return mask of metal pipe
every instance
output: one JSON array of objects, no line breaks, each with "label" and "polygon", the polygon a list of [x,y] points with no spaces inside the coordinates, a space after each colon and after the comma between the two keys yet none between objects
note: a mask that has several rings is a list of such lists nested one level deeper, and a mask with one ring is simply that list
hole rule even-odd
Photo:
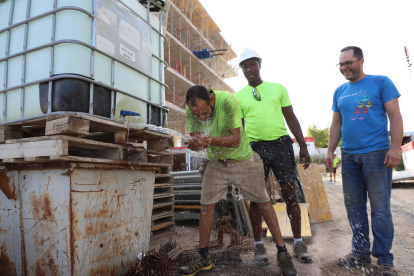
[{"label": "metal pipe", "polygon": [[[23,87],[21,88],[20,99],[20,118],[24,118],[24,106],[25,88]],[[26,55],[23,55],[22,62],[22,68],[21,83],[23,84],[25,83],[26,63]],[[28,25],[26,22],[24,32],[23,51],[27,49]],[[27,20],[30,16],[30,12],[31,0],[27,0],[26,11],[26,18]]]},{"label": "metal pipe", "polygon": [[[95,15],[96,0],[93,0],[92,11],[93,16],[92,19],[91,38],[91,46],[95,48],[95,37],[96,13]],[[90,86],[89,105],[89,114],[93,114],[94,106],[94,101],[93,103],[94,95],[94,84],[90,82]],[[94,51],[93,48],[91,52],[90,69],[90,76],[93,80],[94,76]]]},{"label": "metal pipe", "polygon": [[[9,26],[0,30],[0,33],[10,30],[21,25],[23,25],[31,21],[33,21],[47,16],[61,11],[68,10],[74,10],[82,12],[91,17],[95,17],[93,15],[87,11],[79,7],[73,6],[65,6],[48,12],[47,12],[25,20]],[[132,10],[130,10],[131,12],[140,18],[147,24],[156,32],[160,34],[164,39],[165,40],[164,44],[168,42],[168,38],[166,37],[155,28],[151,26],[151,24],[146,21],[143,17],[136,13]],[[10,1],[14,2],[14,0]]]},{"label": "metal pipe", "polygon": [[[23,85],[19,85],[5,89],[0,91],[0,93],[4,93],[8,91],[18,89],[23,87],[32,85],[45,82],[48,82],[59,79],[67,78],[83,80],[108,89],[111,90],[124,94],[128,96],[139,100],[147,103],[158,108],[160,108],[168,112],[168,108],[167,107],[159,106],[158,104],[152,103],[147,100],[141,98],[124,91],[119,89],[115,89],[112,87],[103,83],[92,80],[89,78],[79,75],[65,74],[61,74],[63,75],[58,75],[51,77],[27,83]],[[51,89],[51,85],[49,88]]]},{"label": "metal pipe", "polygon": [[202,187],[202,185],[200,184],[193,184],[193,183],[190,185],[173,185],[173,189],[174,191],[176,190],[180,190],[195,189],[199,189],[199,191]]},{"label": "metal pipe", "polygon": [[[59,44],[67,43],[78,44],[86,47],[99,53],[117,61],[126,66],[132,69],[137,71],[141,74],[160,84],[164,86],[168,89],[168,87],[166,84],[162,83],[155,79],[151,76],[139,70],[114,57],[113,57],[106,53],[96,48],[95,48],[88,44],[81,41],[68,39],[64,39],[40,46],[24,51],[0,59],[0,62],[22,55],[39,50],[50,47],[55,46]],[[2,93],[6,90],[0,90],[0,93]]]},{"label": "metal pipe", "polygon": [[111,112],[110,116],[112,120],[114,118],[115,110],[115,93],[113,89],[114,85],[114,61],[112,58],[111,65],[111,88],[112,86],[111,95]]},{"label": "metal pipe", "polygon": [[[7,94],[3,94],[3,122],[6,122],[7,118]],[[4,65],[4,87],[7,88],[8,84],[8,57]],[[9,29],[7,33],[6,44],[5,56],[7,57],[9,56],[10,40],[11,30]],[[14,6],[14,0],[11,0],[10,4],[9,17],[8,22],[8,26],[11,26],[12,22]]]},{"label": "metal pipe", "polygon": [[200,204],[200,200],[175,200],[175,204]]},{"label": "metal pipe", "polygon": [[190,193],[191,192],[187,193],[175,193],[173,194],[177,197],[188,197],[201,196],[201,191],[198,192]]},{"label": "metal pipe", "polygon": [[182,205],[184,206],[176,206],[178,205],[174,206],[174,209],[181,210],[189,209],[190,210],[201,210],[201,206],[188,206]]}]

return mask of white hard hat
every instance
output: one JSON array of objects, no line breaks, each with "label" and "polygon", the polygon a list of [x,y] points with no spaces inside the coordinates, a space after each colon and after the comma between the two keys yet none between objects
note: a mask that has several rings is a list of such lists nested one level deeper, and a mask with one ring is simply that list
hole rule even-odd
[{"label": "white hard hat", "polygon": [[241,66],[241,63],[246,60],[252,58],[257,58],[260,64],[262,63],[262,59],[257,52],[249,48],[245,48],[239,58],[239,66]]}]

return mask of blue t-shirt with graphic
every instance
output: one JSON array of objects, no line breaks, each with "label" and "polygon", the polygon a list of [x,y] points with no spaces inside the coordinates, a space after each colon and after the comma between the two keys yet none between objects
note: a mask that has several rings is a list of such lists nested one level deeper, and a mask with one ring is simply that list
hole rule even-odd
[{"label": "blue t-shirt with graphic", "polygon": [[342,150],[348,153],[355,154],[360,154],[390,148],[390,142],[388,136],[388,120],[384,104],[389,101],[400,96],[399,92],[389,78],[384,76],[367,75],[361,80],[354,83],[345,83],[336,89],[334,95],[332,108],[334,112],[340,112],[342,119]]}]

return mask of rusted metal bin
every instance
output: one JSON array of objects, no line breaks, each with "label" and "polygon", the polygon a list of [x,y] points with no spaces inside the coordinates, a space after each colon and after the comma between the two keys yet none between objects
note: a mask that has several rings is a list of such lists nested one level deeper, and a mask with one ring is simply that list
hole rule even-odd
[{"label": "rusted metal bin", "polygon": [[146,167],[77,163],[61,163],[25,164],[7,166],[0,176],[0,275],[123,275],[135,260],[138,253],[148,251],[149,243],[156,167]]}]

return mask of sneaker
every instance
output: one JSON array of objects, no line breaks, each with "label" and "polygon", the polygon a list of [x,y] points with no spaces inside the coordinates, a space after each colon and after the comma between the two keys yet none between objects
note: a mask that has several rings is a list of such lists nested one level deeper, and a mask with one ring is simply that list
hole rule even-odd
[{"label": "sneaker", "polygon": [[263,244],[257,244],[254,249],[254,262],[260,265],[264,266],[269,264],[269,261],[266,252],[266,250]]},{"label": "sneaker", "polygon": [[396,276],[398,275],[397,271],[396,271],[394,266],[390,265],[380,265],[379,271],[380,275],[387,276]]},{"label": "sneaker", "polygon": [[212,269],[212,264],[210,256],[204,259],[200,255],[191,262],[186,266],[180,267],[178,271],[178,275],[187,276],[191,276],[195,275],[199,272],[204,271],[208,271]]},{"label": "sneaker", "polygon": [[371,262],[371,257],[365,258],[358,257],[351,253],[343,257],[337,259],[339,265],[350,267],[354,267],[361,264],[370,264]]},{"label": "sneaker", "polygon": [[296,270],[293,264],[292,259],[289,253],[287,252],[278,252],[277,255],[277,264],[281,269],[281,275],[284,276],[296,276],[298,275]]},{"label": "sneaker", "polygon": [[307,247],[303,241],[299,241],[295,243],[293,247],[293,255],[298,258],[299,261],[305,263],[310,263],[313,261],[312,256],[307,250]]}]

